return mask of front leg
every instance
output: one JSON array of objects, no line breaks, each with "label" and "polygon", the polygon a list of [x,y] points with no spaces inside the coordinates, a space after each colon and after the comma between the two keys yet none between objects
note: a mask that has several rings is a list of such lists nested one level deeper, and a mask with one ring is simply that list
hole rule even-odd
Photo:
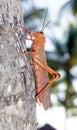
[{"label": "front leg", "polygon": [[20,28],[28,33],[29,33],[30,37],[30,39],[25,37],[25,39],[33,41],[32,40],[32,32],[21,25],[19,25]]},{"label": "front leg", "polygon": [[32,54],[33,55],[37,53],[34,51],[26,52],[28,51],[23,51],[20,49],[19,51],[20,53],[25,55],[28,54]]}]

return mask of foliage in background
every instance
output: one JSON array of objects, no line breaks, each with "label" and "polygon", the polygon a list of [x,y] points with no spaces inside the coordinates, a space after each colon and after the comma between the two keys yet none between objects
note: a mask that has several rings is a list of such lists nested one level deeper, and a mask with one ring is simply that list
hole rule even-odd
[{"label": "foliage in background", "polygon": [[[57,26],[60,26],[60,19],[63,17],[64,13],[68,11],[68,9],[70,10],[71,14],[74,18],[74,19],[73,23],[69,21],[69,25],[68,30],[64,33],[63,38],[64,39],[66,39],[63,45],[63,41],[59,41],[54,34],[53,38],[49,37],[55,48],[56,49],[52,52],[46,52],[48,60],[48,65],[56,70],[59,70],[63,75],[59,81],[54,84],[52,88],[54,88],[53,91],[53,92],[56,96],[58,101],[58,105],[62,105],[64,106],[66,110],[68,115],[77,115],[77,103],[75,102],[77,99],[77,94],[75,89],[74,88],[72,83],[74,79],[77,79],[77,75],[76,75],[72,73],[71,74],[71,70],[76,66],[77,66],[77,29],[76,25],[77,13],[77,1],[75,0],[70,0],[62,6],[59,12],[58,18],[59,16],[59,18]],[[27,12],[25,13],[24,14],[24,18],[25,26],[32,31],[37,30],[38,26],[39,24],[39,27],[42,23],[45,15],[45,12],[46,8],[37,8],[34,4],[32,0],[32,2],[29,0],[23,0],[21,1],[25,1],[26,10],[23,12]],[[65,83],[65,87],[64,89],[60,89],[60,87],[56,87],[63,83],[64,85]],[[54,27],[56,26],[53,22]],[[67,39],[66,37],[67,34]],[[28,15],[25,15],[26,14]]]}]

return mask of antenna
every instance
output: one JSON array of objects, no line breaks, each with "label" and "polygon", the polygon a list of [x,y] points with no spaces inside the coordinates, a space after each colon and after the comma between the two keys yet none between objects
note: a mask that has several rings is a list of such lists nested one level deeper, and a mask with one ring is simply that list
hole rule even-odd
[{"label": "antenna", "polygon": [[44,19],[42,29],[41,31],[42,33],[45,28],[50,22],[50,19],[45,25],[46,17],[48,12],[48,8],[47,7]]},{"label": "antenna", "polygon": [[43,23],[42,30],[43,30],[45,23],[46,17],[48,12],[48,8],[47,7],[46,11]]},{"label": "antenna", "polygon": [[49,20],[43,28],[42,30],[43,32],[46,27],[51,21]]}]

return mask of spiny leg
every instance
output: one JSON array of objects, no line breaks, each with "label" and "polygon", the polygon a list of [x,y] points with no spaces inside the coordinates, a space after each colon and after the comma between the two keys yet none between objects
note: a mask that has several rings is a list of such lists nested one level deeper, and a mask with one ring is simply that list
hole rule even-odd
[{"label": "spiny leg", "polygon": [[38,102],[38,97],[49,87],[51,87],[49,86],[60,78],[60,74],[56,72],[52,69],[46,65],[45,65],[40,62],[41,61],[36,58],[34,58],[34,61],[41,67],[46,71],[51,74],[52,74],[54,79],[51,80],[47,83],[48,84],[44,86],[43,89],[42,88],[40,92],[36,94],[36,99]]},{"label": "spiny leg", "polygon": [[53,75],[53,78],[57,78],[57,81],[60,77],[60,74],[55,71],[48,66],[43,64],[43,63],[40,62],[40,60],[34,57],[34,61],[41,67],[49,73]]},{"label": "spiny leg", "polygon": [[54,79],[49,81],[46,86],[43,87],[43,90],[42,88],[40,92],[36,94],[36,101],[38,101],[38,97],[49,87],[50,87],[50,85],[56,81],[57,81],[57,78]]}]

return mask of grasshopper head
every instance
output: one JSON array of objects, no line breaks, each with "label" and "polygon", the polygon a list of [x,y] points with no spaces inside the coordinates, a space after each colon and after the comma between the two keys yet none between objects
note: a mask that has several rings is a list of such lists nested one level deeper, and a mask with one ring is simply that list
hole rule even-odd
[{"label": "grasshopper head", "polygon": [[34,37],[34,38],[44,36],[44,33],[39,31],[35,32],[31,35]]},{"label": "grasshopper head", "polygon": [[33,40],[34,44],[37,44],[44,45],[45,41],[45,37],[43,32],[37,31],[38,32],[34,32],[32,35]]}]

